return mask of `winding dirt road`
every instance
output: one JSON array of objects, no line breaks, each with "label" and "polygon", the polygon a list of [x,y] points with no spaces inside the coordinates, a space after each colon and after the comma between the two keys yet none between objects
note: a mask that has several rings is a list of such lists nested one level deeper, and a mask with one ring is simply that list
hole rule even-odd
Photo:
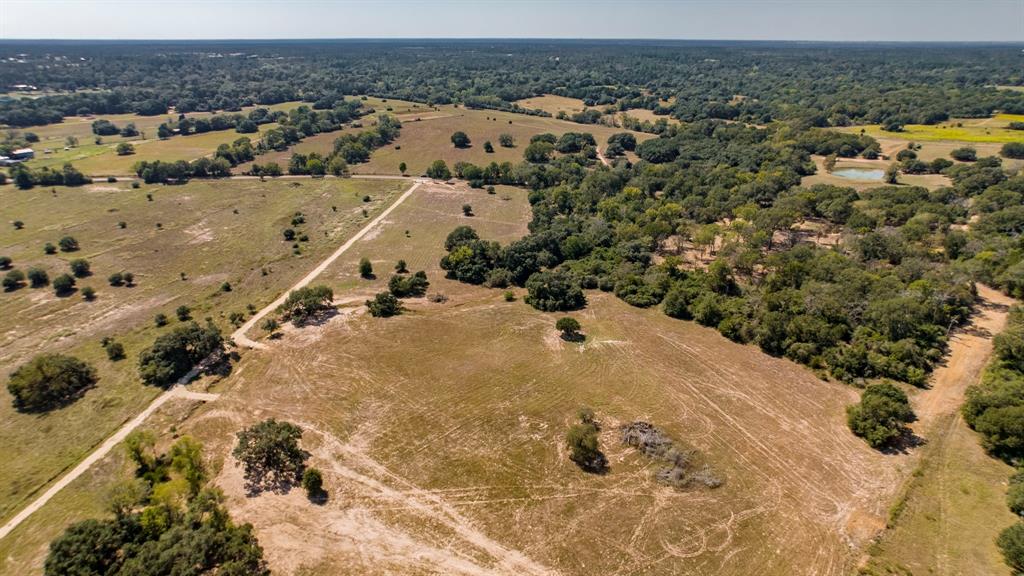
[{"label": "winding dirt road", "polygon": [[[143,411],[120,428],[70,471],[0,528],[0,539],[5,537],[26,519],[52,499],[58,493],[82,475],[94,464],[104,457],[159,408],[172,399],[211,401],[217,398],[216,394],[193,392],[181,387],[197,376],[199,372],[198,366],[184,376],[173,386],[153,400]],[[263,344],[251,340],[245,334],[257,322],[278,307],[284,300],[290,291],[306,286],[355,243],[388,216],[391,212],[411,195],[426,180],[416,179],[413,184],[393,203],[322,262],[288,291],[284,292],[280,297],[256,314],[231,335],[236,345],[244,345],[250,348],[264,348]],[[396,179],[401,177],[378,176],[377,179]]]}]

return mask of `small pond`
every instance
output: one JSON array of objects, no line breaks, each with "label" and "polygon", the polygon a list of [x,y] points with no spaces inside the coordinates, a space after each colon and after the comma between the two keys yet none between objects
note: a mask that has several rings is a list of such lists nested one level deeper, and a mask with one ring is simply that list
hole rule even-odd
[{"label": "small pond", "polygon": [[840,168],[832,171],[831,174],[842,178],[854,180],[881,181],[884,176],[884,170],[867,168]]}]

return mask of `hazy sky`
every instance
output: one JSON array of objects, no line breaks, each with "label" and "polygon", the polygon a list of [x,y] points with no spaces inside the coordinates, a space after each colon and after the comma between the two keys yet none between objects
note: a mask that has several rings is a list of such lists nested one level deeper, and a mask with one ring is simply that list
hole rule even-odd
[{"label": "hazy sky", "polygon": [[456,38],[475,37],[526,38],[621,38],[726,39],[954,41],[1024,41],[1024,0],[658,0],[436,0],[299,0],[0,0],[0,38],[151,39],[302,38]]}]

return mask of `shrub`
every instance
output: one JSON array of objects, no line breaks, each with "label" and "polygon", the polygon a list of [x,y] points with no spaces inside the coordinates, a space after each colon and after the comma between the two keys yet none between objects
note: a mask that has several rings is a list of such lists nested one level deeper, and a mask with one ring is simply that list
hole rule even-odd
[{"label": "shrub", "polygon": [[85,300],[90,301],[94,300],[96,296],[95,290],[90,286],[86,286],[81,290],[82,295]]},{"label": "shrub", "polygon": [[187,321],[191,319],[189,307],[185,305],[181,305],[176,309],[175,314],[179,321]]},{"label": "shrub", "polygon": [[451,141],[456,148],[468,148],[471,142],[469,138],[464,131],[455,131],[451,137]]},{"label": "shrub", "polygon": [[599,448],[598,428],[593,422],[584,422],[572,426],[568,431],[566,437],[566,443],[570,451],[570,459],[582,469],[589,472],[600,472],[606,465],[605,457]]},{"label": "shrub", "polygon": [[68,252],[77,251],[80,247],[78,241],[74,238],[70,236],[65,236],[60,239],[58,243],[61,251]]},{"label": "shrub", "polygon": [[8,389],[12,396],[15,409],[25,412],[41,412],[69,404],[75,400],[97,381],[96,371],[89,365],[76,358],[60,354],[41,354],[17,369],[9,376]]},{"label": "shrub", "polygon": [[464,215],[465,216],[469,217],[473,216],[473,213],[472,208],[470,204],[463,204],[462,207],[462,211]]},{"label": "shrub", "polygon": [[118,361],[123,359],[126,357],[124,348],[122,344],[118,342],[110,341],[104,346],[108,359],[112,361]]},{"label": "shrub", "polygon": [[73,275],[78,278],[83,278],[90,275],[90,265],[88,261],[84,259],[74,259],[69,262],[69,266]]},{"label": "shrub", "polygon": [[61,274],[53,279],[52,285],[57,296],[63,296],[71,293],[75,286],[76,282],[74,278],[67,274]]},{"label": "shrub", "polygon": [[323,495],[323,479],[322,474],[317,468],[306,468],[303,473],[301,482],[302,488],[306,491],[307,497],[311,500],[321,499]]},{"label": "shrub", "polygon": [[56,253],[58,248],[51,243],[46,243],[44,246],[44,253],[48,255],[52,255]]},{"label": "shrub", "polygon": [[124,278],[123,274],[119,272],[115,272],[108,277],[108,283],[112,286],[122,286],[124,283]]},{"label": "shrub", "polygon": [[407,263],[403,258],[397,261],[395,268],[396,273],[408,273]]},{"label": "shrub", "polygon": [[33,267],[28,269],[27,274],[31,287],[36,288],[43,287],[49,284],[49,278],[47,272],[41,268]]},{"label": "shrub", "polygon": [[425,271],[419,271],[412,275],[393,275],[389,281],[389,292],[398,298],[424,296],[429,285]]},{"label": "shrub", "polygon": [[129,272],[125,272],[121,275],[126,285],[130,287],[133,286],[134,278],[133,273]]},{"label": "shrub", "polygon": [[232,290],[232,285],[228,282],[226,281],[221,284],[220,289],[221,292],[231,292]]},{"label": "shrub", "polygon": [[971,147],[960,147],[962,148],[957,148],[950,151],[950,156],[954,159],[963,162],[972,162],[977,160],[977,153],[975,149]]},{"label": "shrub", "polygon": [[244,475],[249,492],[259,492],[266,489],[278,490],[287,488],[299,481],[301,472],[308,454],[298,446],[303,431],[293,423],[268,419],[248,427],[237,433],[238,443],[231,454],[244,466]]},{"label": "shrub", "polygon": [[12,291],[18,289],[23,283],[25,279],[25,274],[20,270],[15,269],[7,272],[2,282],[3,288],[7,291]]},{"label": "shrub", "polygon": [[1024,142],[1008,142],[1003,145],[1000,151],[1001,155],[1006,158],[1017,159],[1024,159]]},{"label": "shrub", "polygon": [[515,146],[515,143],[513,135],[507,133],[503,133],[499,135],[499,145],[506,148],[510,148]]},{"label": "shrub", "polygon": [[290,228],[283,230],[282,234],[285,241],[294,241],[296,234],[294,230]]},{"label": "shrub", "polygon": [[368,258],[362,257],[358,265],[358,270],[361,277],[367,279],[371,279],[374,277],[372,264]]},{"label": "shrub", "polygon": [[310,287],[303,287],[291,292],[282,304],[277,308],[277,312],[281,314],[283,319],[292,321],[296,326],[300,326],[322,313],[334,309],[333,302],[333,292],[331,288],[321,285]]},{"label": "shrub", "polygon": [[402,312],[402,307],[400,302],[394,295],[389,292],[382,292],[377,294],[372,300],[366,300],[366,306],[373,317],[389,317],[397,315]]},{"label": "shrub", "polygon": [[484,148],[485,153],[492,153],[494,152],[494,148],[491,142],[489,141],[485,141],[483,148]]},{"label": "shrub", "polygon": [[561,336],[564,340],[573,341],[580,339],[579,331],[581,327],[580,323],[575,319],[571,317],[562,317],[556,321],[555,328],[561,332]]},{"label": "shrub", "polygon": [[154,318],[154,323],[156,327],[162,327],[168,324],[168,319],[166,315],[162,313],[157,313]]},{"label": "shrub", "polygon": [[516,297],[515,293],[511,290],[507,290],[506,292],[505,290],[503,297],[506,302],[510,302],[515,301]]},{"label": "shrub", "polygon": [[13,262],[11,258],[6,256],[0,256],[0,270],[6,270],[10,268]]},{"label": "shrub", "polygon": [[904,435],[906,431],[905,424],[915,420],[906,395],[898,388],[891,384],[882,383],[868,386],[862,394],[860,403],[847,407],[847,418],[849,427],[854,434],[863,438],[874,448],[879,448],[889,444]]}]

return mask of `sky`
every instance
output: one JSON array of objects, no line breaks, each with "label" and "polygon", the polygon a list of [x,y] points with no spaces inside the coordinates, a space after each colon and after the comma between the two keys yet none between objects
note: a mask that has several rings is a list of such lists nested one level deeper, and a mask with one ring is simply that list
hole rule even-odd
[{"label": "sky", "polygon": [[876,41],[999,41],[1024,42],[1024,0],[517,0],[129,0],[0,0],[0,39],[253,39],[352,38],[601,38]]}]

